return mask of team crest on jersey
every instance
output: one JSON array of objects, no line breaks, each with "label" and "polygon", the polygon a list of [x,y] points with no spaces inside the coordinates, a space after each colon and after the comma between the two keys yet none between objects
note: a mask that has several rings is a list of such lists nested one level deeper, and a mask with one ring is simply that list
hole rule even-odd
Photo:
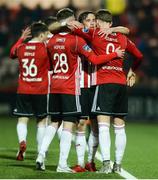
[{"label": "team crest on jersey", "polygon": [[84,45],[83,48],[85,51],[91,52],[92,50],[88,45]]},{"label": "team crest on jersey", "polygon": [[66,39],[64,38],[58,38],[57,37],[56,42],[65,42]]}]

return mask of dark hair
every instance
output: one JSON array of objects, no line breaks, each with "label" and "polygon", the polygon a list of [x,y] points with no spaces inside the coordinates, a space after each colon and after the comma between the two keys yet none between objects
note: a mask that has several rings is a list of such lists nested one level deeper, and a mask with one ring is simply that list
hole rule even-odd
[{"label": "dark hair", "polygon": [[72,10],[68,8],[64,8],[58,11],[56,16],[58,21],[60,21],[68,18],[72,16],[74,16],[74,14],[73,10]]},{"label": "dark hair", "polygon": [[106,9],[101,9],[97,11],[96,14],[96,19],[97,19],[107,22],[112,22],[112,15],[110,11]]},{"label": "dark hair", "polygon": [[44,20],[44,23],[48,26],[53,23],[57,22],[57,18],[53,16],[50,16]]},{"label": "dark hair", "polygon": [[41,22],[35,22],[31,25],[30,29],[31,27],[31,32],[32,38],[37,37],[42,33],[46,32],[47,30],[48,32],[48,28],[47,25]]},{"label": "dark hair", "polygon": [[91,11],[85,11],[81,13],[78,18],[78,21],[81,23],[86,19],[89,14],[91,14],[95,15],[95,13]]}]

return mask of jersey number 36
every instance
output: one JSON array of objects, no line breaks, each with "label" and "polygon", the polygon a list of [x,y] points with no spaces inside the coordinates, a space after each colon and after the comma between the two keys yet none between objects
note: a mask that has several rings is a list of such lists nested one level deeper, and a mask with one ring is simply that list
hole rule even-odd
[{"label": "jersey number 36", "polygon": [[26,58],[27,59],[22,59],[22,63],[24,64],[22,64],[24,71],[23,72],[23,76],[25,76],[25,77],[29,75],[29,76],[34,77],[36,76],[38,71],[37,72],[37,67],[34,63],[35,59],[30,60]]}]

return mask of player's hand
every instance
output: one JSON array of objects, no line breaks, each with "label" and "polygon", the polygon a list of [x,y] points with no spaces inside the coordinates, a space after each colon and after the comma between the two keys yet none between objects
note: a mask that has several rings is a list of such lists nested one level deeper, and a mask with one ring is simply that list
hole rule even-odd
[{"label": "player's hand", "polygon": [[118,57],[121,58],[123,58],[125,53],[125,50],[124,49],[120,49],[120,47],[116,48],[115,52],[116,52]]},{"label": "player's hand", "polygon": [[136,82],[136,74],[130,69],[127,75],[127,86],[132,87]]},{"label": "player's hand", "polygon": [[99,36],[104,37],[106,38],[109,34],[113,33],[113,28],[101,28],[99,32],[98,33]]},{"label": "player's hand", "polygon": [[22,33],[21,38],[25,39],[24,40],[30,37],[31,37],[31,30],[28,26],[26,29],[22,30]]},{"label": "player's hand", "polygon": [[72,21],[67,23],[67,27],[72,30],[73,29],[77,29],[84,28],[83,24],[79,23],[81,22],[76,21]]}]

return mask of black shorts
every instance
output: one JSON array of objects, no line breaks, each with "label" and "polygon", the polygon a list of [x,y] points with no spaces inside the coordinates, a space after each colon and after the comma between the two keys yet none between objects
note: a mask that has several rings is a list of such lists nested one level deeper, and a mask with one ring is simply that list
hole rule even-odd
[{"label": "black shorts", "polygon": [[19,117],[27,117],[34,116],[39,119],[42,119],[46,117],[47,115],[47,95],[42,95],[26,94],[17,94],[16,101],[16,107],[13,111],[13,114],[18,116]]},{"label": "black shorts", "polygon": [[50,94],[49,99],[49,113],[51,116],[52,121],[61,120],[61,119],[65,121],[76,122],[79,118],[81,114],[81,107],[79,97],[78,95],[62,94]]},{"label": "black shorts", "polygon": [[81,117],[83,119],[89,118],[87,117],[93,118],[91,111],[94,97],[95,91],[95,85],[94,87],[88,88],[81,88],[81,93],[80,98],[82,112]]},{"label": "black shorts", "polygon": [[128,100],[127,89],[126,85],[114,84],[104,84],[96,87],[96,90],[93,103],[92,112],[93,112],[98,115],[103,115],[116,116],[126,116],[128,111]]}]

